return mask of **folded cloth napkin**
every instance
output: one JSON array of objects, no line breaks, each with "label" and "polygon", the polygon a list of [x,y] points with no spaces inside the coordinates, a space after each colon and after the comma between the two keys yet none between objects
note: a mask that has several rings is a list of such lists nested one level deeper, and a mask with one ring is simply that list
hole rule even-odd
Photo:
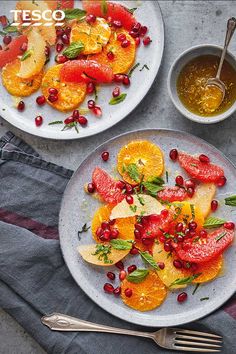
[{"label": "folded cloth napkin", "polygon": [[[62,195],[72,172],[43,160],[36,151],[9,131],[0,141],[0,306],[7,312],[31,334],[48,353],[60,354],[64,353],[89,354],[129,354],[134,352],[138,354],[177,353],[170,351],[166,351],[156,346],[151,340],[110,334],[53,332],[48,328],[41,324],[40,319],[42,315],[59,312],[97,323],[139,330],[148,330],[128,323],[111,316],[92,302],[73,280],[63,260],[58,239],[58,217]],[[236,327],[236,299],[232,299],[222,308],[203,319],[184,327],[223,334],[224,340],[224,348],[222,352],[226,354],[236,353],[236,343],[235,339]]]}]

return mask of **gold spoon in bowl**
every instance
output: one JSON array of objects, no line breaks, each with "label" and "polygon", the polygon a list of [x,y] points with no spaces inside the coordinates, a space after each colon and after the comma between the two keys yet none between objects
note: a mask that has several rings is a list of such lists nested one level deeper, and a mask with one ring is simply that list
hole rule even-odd
[{"label": "gold spoon in bowl", "polygon": [[236,19],[233,17],[228,20],[227,25],[227,29],[225,39],[224,47],[221,56],[220,61],[217,72],[216,77],[208,79],[205,87],[205,91],[202,98],[203,106],[204,110],[207,112],[214,112],[220,105],[224,99],[226,90],[225,85],[221,79],[220,78],[221,72],[227,49],[236,27]]}]

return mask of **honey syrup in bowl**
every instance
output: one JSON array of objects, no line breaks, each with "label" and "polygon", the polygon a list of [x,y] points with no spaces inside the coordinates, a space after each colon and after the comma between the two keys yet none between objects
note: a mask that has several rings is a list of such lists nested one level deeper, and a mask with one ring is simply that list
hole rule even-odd
[{"label": "honey syrup in bowl", "polygon": [[215,55],[203,55],[195,58],[188,62],[181,70],[177,80],[177,93],[182,103],[187,109],[195,114],[205,117],[209,117],[218,115],[228,110],[234,103],[236,99],[236,71],[226,60],[224,61],[221,73],[221,79],[225,86],[225,96],[223,100],[221,91],[214,86],[206,86],[208,79],[215,76],[218,68],[220,58]]}]

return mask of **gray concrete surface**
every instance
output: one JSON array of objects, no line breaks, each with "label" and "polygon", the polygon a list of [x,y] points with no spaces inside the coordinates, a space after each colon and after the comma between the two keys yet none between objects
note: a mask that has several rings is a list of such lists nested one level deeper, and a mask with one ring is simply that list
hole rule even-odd
[{"label": "gray concrete surface", "polygon": [[[68,168],[75,169],[87,154],[99,144],[116,135],[127,131],[146,127],[163,128],[171,128],[186,131],[201,137],[216,146],[228,156],[236,164],[236,133],[235,114],[223,122],[213,125],[200,125],[190,121],[180,115],[173,106],[168,96],[166,82],[167,75],[171,64],[175,57],[190,46],[204,43],[223,44],[225,27],[227,19],[236,14],[236,1],[176,1],[159,1],[163,12],[166,32],[165,51],[161,70],[149,94],[134,111],[134,112],[119,124],[108,131],[87,139],[67,142],[46,140],[32,136],[17,129],[0,119],[0,135],[9,129],[25,140],[41,153],[44,158],[55,163],[61,164]],[[45,352],[24,331],[16,322],[2,311],[0,311],[0,354],[41,354]],[[234,37],[230,49],[236,56],[236,41]]]}]

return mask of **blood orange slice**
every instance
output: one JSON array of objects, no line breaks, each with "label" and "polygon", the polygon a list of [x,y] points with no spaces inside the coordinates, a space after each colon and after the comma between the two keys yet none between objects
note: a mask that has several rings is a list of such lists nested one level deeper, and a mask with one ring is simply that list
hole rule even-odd
[{"label": "blood orange slice", "polygon": [[124,195],[123,195],[118,181],[114,180],[107,172],[102,169],[98,167],[96,167],[93,172],[92,179],[98,193],[104,201],[110,204],[116,204],[120,202],[124,199]]},{"label": "blood orange slice", "polygon": [[186,199],[187,199],[188,196],[186,190],[183,188],[176,186],[172,187],[166,187],[158,193],[158,198],[159,198],[164,201],[172,202],[177,201],[182,201]]},{"label": "blood orange slice", "polygon": [[122,25],[125,29],[130,30],[132,26],[136,23],[136,19],[135,18],[129,11],[126,7],[120,4],[112,2],[95,0],[94,1],[88,0],[84,0],[82,1],[83,7],[87,12],[88,14],[92,14],[98,17],[111,18],[112,21],[121,21]]},{"label": "blood orange slice", "polygon": [[16,59],[17,57],[18,56],[23,54],[24,53],[20,49],[23,43],[27,43],[28,41],[27,36],[23,35],[20,35],[20,36],[13,39],[12,40],[10,44],[5,48],[1,50],[0,51],[0,69],[8,63]]},{"label": "blood orange slice", "polygon": [[179,152],[178,156],[178,160],[179,162],[181,167],[192,177],[202,182],[208,183],[210,182],[217,183],[220,177],[224,176],[224,170],[220,167],[211,163],[204,163],[200,161],[197,157],[195,157],[183,152]]},{"label": "blood orange slice", "polygon": [[113,78],[113,73],[112,68],[108,66],[103,64],[99,64],[98,62],[90,60],[75,60],[73,61],[69,61],[64,64],[61,69],[60,75],[62,80],[68,82],[85,82],[92,81],[96,83],[110,83]]},{"label": "blood orange slice", "polygon": [[[193,243],[186,249],[181,248],[177,248],[176,251],[179,257],[183,260],[197,263],[201,263],[209,261],[222,254],[225,249],[232,243],[234,236],[234,231],[226,229],[222,227],[209,234],[207,238],[203,240],[199,239],[198,241]],[[183,245],[186,243],[184,241]]]}]

